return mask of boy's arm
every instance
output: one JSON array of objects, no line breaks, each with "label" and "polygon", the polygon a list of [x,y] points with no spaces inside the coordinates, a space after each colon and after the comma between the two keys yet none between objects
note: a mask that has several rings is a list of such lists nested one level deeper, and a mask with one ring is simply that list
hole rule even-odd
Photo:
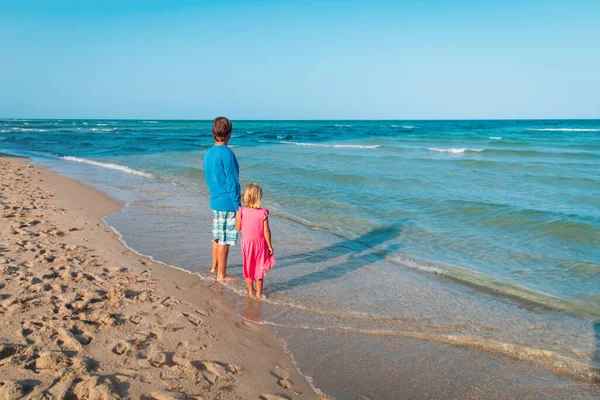
[{"label": "boy's arm", "polygon": [[239,168],[238,163],[232,151],[229,158],[228,156],[224,161],[224,170],[226,178],[226,182],[227,190],[236,210],[241,206],[240,192],[239,177]]}]

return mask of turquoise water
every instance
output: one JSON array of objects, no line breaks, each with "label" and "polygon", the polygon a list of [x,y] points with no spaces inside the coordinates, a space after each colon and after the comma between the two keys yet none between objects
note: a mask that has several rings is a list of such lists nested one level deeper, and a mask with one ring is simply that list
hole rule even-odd
[{"label": "turquoise water", "polygon": [[[278,265],[267,278],[266,291],[268,299],[260,313],[249,318],[276,326],[294,351],[302,352],[304,340],[318,330],[320,338],[352,330],[373,353],[381,336],[406,337],[446,344],[449,336],[460,336],[460,345],[498,352],[499,343],[514,345],[522,352],[548,351],[557,357],[547,363],[566,362],[574,375],[597,375],[599,339],[592,326],[600,317],[600,120],[535,121],[235,121],[231,145],[239,160],[241,185],[254,181],[263,187],[266,205],[272,211]],[[128,202],[128,208],[106,219],[132,248],[162,261],[205,276],[209,218],[202,166],[202,155],[211,144],[210,121],[12,120],[1,120],[0,125],[0,151],[24,155],[98,187]],[[300,360],[300,369],[309,370],[320,388],[318,367]],[[232,255],[231,272],[240,275],[239,255]],[[244,291],[241,282],[228,287],[234,293]],[[289,330],[302,330],[302,341]]]}]

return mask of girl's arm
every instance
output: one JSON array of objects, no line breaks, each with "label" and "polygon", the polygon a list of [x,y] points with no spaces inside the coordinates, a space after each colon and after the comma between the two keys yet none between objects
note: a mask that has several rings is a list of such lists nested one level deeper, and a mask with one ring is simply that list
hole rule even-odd
[{"label": "girl's arm", "polygon": [[238,232],[239,231],[241,230],[241,223],[242,225],[241,218],[241,211],[239,211],[236,213],[236,217],[235,228]]},{"label": "girl's arm", "polygon": [[267,245],[268,245],[269,253],[272,254],[273,254],[273,249],[271,243],[271,233],[268,221],[268,217],[266,217],[264,221],[264,233]]}]

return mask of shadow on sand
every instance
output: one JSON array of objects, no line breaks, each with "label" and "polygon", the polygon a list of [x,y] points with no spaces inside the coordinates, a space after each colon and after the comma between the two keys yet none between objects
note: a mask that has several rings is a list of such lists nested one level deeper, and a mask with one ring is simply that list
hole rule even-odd
[{"label": "shadow on sand", "polygon": [[[382,248],[385,243],[399,236],[402,230],[402,224],[396,224],[375,229],[355,239],[338,242],[328,247],[309,252],[286,256],[277,258],[277,269],[302,264],[323,264],[340,257],[345,257],[343,261],[308,274],[281,282],[271,287],[269,291],[283,291],[298,287],[335,279],[381,260],[391,253],[396,251],[400,248],[400,244],[391,244]],[[371,246],[377,246],[376,250]]]}]

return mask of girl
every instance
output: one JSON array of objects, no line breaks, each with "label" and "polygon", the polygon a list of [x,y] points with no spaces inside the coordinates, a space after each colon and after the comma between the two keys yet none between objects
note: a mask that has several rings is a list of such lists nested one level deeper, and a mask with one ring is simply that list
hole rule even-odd
[{"label": "girl", "polygon": [[[272,268],[275,264],[271,242],[271,235],[268,220],[269,210],[260,207],[262,198],[262,190],[256,183],[251,183],[246,188],[242,197],[242,202],[245,207],[241,207],[238,212],[236,218],[236,229],[242,231],[241,248],[243,260],[243,273],[246,280],[249,296],[255,296],[260,299],[262,297],[263,281],[267,271]],[[254,287],[254,282],[256,282],[256,290]]]}]

